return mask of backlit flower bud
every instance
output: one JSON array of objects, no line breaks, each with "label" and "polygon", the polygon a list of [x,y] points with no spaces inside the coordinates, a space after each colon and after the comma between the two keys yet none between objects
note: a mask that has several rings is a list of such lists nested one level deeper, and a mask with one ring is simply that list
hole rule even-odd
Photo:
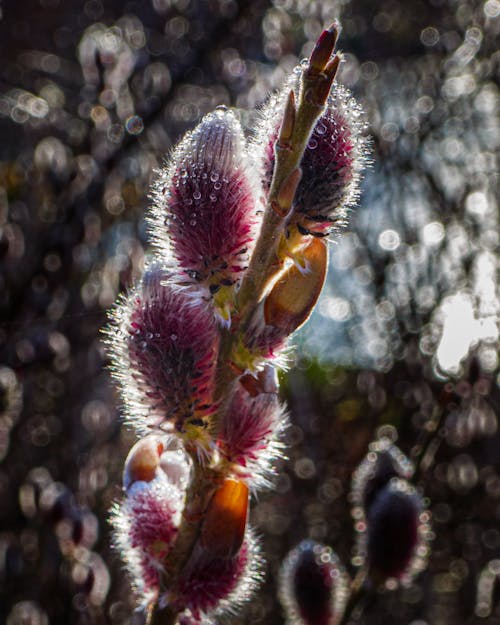
[{"label": "backlit flower bud", "polygon": [[[237,472],[250,486],[257,487],[268,486],[273,473],[273,461],[281,454],[282,446],[279,440],[287,422],[284,410],[279,401],[276,392],[260,392],[254,395],[239,383],[221,419],[219,437],[219,443],[220,451],[227,460],[233,464],[233,471]],[[250,390],[254,389],[254,384]]]},{"label": "backlit flower bud", "polygon": [[424,509],[422,499],[415,489],[404,480],[393,478],[375,497],[366,517],[366,532],[362,532],[359,537],[362,544],[360,551],[365,553],[369,575],[374,583],[379,584],[391,578],[408,582],[416,573],[425,568],[427,551],[426,543],[430,535],[428,522],[429,514]]},{"label": "backlit flower bud", "polygon": [[357,199],[360,171],[364,163],[365,140],[359,136],[363,127],[360,121],[361,109],[349,93],[337,85],[327,103],[327,109],[316,125],[310,138],[301,163],[303,175],[296,194],[294,206],[294,214],[289,227],[295,225],[301,234],[311,234],[315,236],[325,236],[335,228],[344,224],[347,210]]},{"label": "backlit flower bud", "polygon": [[142,433],[148,433],[151,427],[161,426],[163,430],[174,428],[185,433],[190,423],[203,425],[203,419],[213,412],[213,388],[219,336],[213,317],[205,302],[196,297],[186,289],[176,287],[169,283],[167,271],[153,265],[145,274],[141,284],[130,296],[119,304],[115,312],[112,325],[108,331],[108,341],[114,374],[121,386],[122,396],[129,420]]},{"label": "backlit flower bud", "polygon": [[228,558],[215,555],[198,545],[195,549],[189,561],[182,571],[174,586],[169,593],[169,601],[176,609],[188,609],[195,615],[203,614],[210,616],[234,611],[244,602],[248,600],[260,581],[261,576],[259,567],[262,561],[255,539],[247,528],[246,538],[235,557]]},{"label": "backlit flower bud", "polygon": [[161,253],[171,248],[186,282],[203,286],[207,293],[213,294],[216,304],[223,304],[230,295],[226,290],[238,283],[241,275],[248,265],[249,251],[254,242],[257,209],[259,204],[258,184],[249,165],[244,138],[238,121],[231,111],[221,108],[203,118],[196,129],[184,137],[173,153],[170,166],[161,171],[154,190],[155,205],[151,219],[151,228],[154,240]]},{"label": "backlit flower bud", "polygon": [[[357,199],[361,171],[366,163],[366,140],[362,135],[364,128],[361,108],[348,91],[340,85],[335,84],[326,102],[325,111],[317,122],[308,142],[301,163],[302,176],[298,186],[287,230],[292,243],[296,240],[295,231],[302,235],[325,236],[345,223],[347,210]],[[300,90],[300,71],[295,73],[278,95],[270,99],[268,106],[263,109],[261,120],[252,148],[253,157],[261,169],[264,192],[268,193],[272,179],[275,157],[274,150],[281,122],[289,97],[290,90],[294,91],[297,100]]]},{"label": "backlit flower bud", "polygon": [[357,518],[366,514],[380,490],[393,478],[411,479],[414,468],[412,463],[388,438],[382,438],[370,444],[369,451],[354,473],[352,480],[351,500],[357,511],[353,511],[353,515]]},{"label": "backlit flower bud", "polygon": [[200,538],[200,545],[208,552],[214,556],[225,558],[233,558],[238,552],[243,542],[246,527],[248,512],[249,492],[248,487],[243,481],[227,478],[213,495],[204,516]]},{"label": "backlit flower bud", "polygon": [[349,578],[337,556],[330,548],[311,541],[304,541],[289,554],[283,564],[280,579],[280,591],[279,596],[291,625],[336,625],[342,617],[349,594]]}]

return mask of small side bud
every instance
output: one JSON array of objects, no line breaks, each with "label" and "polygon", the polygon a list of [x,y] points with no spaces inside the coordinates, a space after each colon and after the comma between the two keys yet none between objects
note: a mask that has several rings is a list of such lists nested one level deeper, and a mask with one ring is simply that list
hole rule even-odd
[{"label": "small side bud", "polygon": [[291,145],[290,143],[295,126],[296,111],[295,96],[294,91],[290,90],[286,103],[285,109],[282,120],[278,139],[276,144],[278,149],[290,149]]},{"label": "small side bud", "polygon": [[326,102],[329,95],[342,58],[340,54],[338,54],[328,62],[323,71],[321,76],[312,84],[306,92],[306,99],[313,104],[319,106],[323,106]]},{"label": "small side bud", "polygon": [[284,335],[289,335],[300,327],[307,320],[313,309],[321,292],[326,275],[328,260],[328,251],[326,245],[318,239],[313,239],[303,252],[306,269],[302,271],[295,265],[290,266],[279,279],[265,300],[264,309],[264,315],[265,323],[281,330]]},{"label": "small side bud", "polygon": [[342,617],[349,594],[349,578],[336,554],[329,547],[310,541],[304,541],[289,554],[283,564],[280,577],[280,599],[287,614],[289,621],[292,625],[336,625]]},{"label": "small side bud", "polygon": [[209,504],[205,514],[201,530],[200,545],[214,556],[225,558],[234,557],[238,552],[243,542],[247,520],[248,512],[249,491],[248,487],[243,481],[227,478],[214,494]]},{"label": "small side bud", "polygon": [[160,458],[164,448],[163,443],[155,436],[151,436],[138,441],[131,449],[126,459],[123,474],[123,486],[126,491],[131,485],[138,481],[144,481],[149,482],[153,480],[160,465]]},{"label": "small side bud", "polygon": [[328,29],[324,30],[317,41],[310,55],[308,68],[310,73],[318,74],[324,71],[335,47],[339,34],[340,27],[338,22],[336,21],[330,25]]},{"label": "small side bud", "polygon": [[297,188],[301,179],[302,173],[299,167],[292,171],[289,175],[282,183],[277,196],[278,212],[280,216],[284,217],[289,213],[294,199]]}]

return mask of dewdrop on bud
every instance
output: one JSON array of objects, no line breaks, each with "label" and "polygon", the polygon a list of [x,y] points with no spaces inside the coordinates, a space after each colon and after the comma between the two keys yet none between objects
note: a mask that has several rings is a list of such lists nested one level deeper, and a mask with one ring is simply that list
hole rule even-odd
[{"label": "dewdrop on bud", "polygon": [[154,241],[161,254],[171,249],[178,263],[185,282],[201,286],[207,295],[211,295],[220,315],[226,315],[225,309],[231,302],[233,286],[237,285],[247,265],[255,234],[256,212],[259,205],[258,184],[248,161],[245,142],[240,125],[233,113],[221,107],[203,118],[199,125],[181,141],[173,153],[170,166],[160,172],[153,194],[155,203],[150,221]]},{"label": "dewdrop on bud", "polygon": [[204,421],[214,410],[213,395],[216,356],[218,349],[219,335],[213,317],[206,303],[184,288],[177,287],[169,282],[170,276],[166,270],[154,264],[146,272],[141,283],[128,297],[119,302],[108,330],[108,343],[114,374],[119,383],[128,418],[140,433],[148,433],[151,427],[160,427],[164,430],[176,430],[185,434],[197,424],[203,427]]},{"label": "dewdrop on bud", "polygon": [[415,489],[404,480],[394,478],[378,492],[367,514],[366,523],[366,532],[360,533],[359,538],[363,543],[360,551],[365,553],[369,577],[374,584],[378,585],[390,579],[400,580],[407,584],[419,571],[425,568],[428,549],[426,543],[430,537],[428,512],[424,510],[422,499]]},{"label": "dewdrop on bud", "polygon": [[209,617],[229,613],[234,613],[243,603],[249,599],[261,580],[260,568],[262,564],[262,557],[259,551],[255,538],[247,526],[246,534],[242,544],[237,553],[232,557],[225,557],[212,553],[200,544],[196,545],[191,557],[165,598],[176,610],[189,610],[192,614]]},{"label": "dewdrop on bud", "polygon": [[222,558],[231,558],[237,555],[243,542],[248,514],[249,490],[247,485],[243,481],[227,478],[213,495],[204,516],[200,538],[200,544],[203,549],[213,555]]},{"label": "dewdrop on bud", "polygon": [[287,615],[288,622],[292,625],[336,625],[342,617],[349,594],[349,577],[337,556],[329,547],[310,541],[304,541],[289,553],[282,566],[279,585],[279,597]]},{"label": "dewdrop on bud", "polygon": [[[269,486],[271,479],[274,474],[273,465],[274,460],[282,455],[282,446],[280,438],[287,424],[285,412],[272,385],[267,389],[263,374],[256,377],[247,374],[237,385],[226,410],[222,413],[218,443],[222,455],[232,466],[232,470],[252,487],[259,488]],[[273,368],[267,367],[267,372]]]},{"label": "dewdrop on bud", "polygon": [[352,481],[351,500],[355,509],[354,516],[359,517],[367,513],[380,490],[393,478],[411,479],[414,469],[412,462],[387,438],[382,438],[370,444],[369,452],[357,468],[353,475]]}]

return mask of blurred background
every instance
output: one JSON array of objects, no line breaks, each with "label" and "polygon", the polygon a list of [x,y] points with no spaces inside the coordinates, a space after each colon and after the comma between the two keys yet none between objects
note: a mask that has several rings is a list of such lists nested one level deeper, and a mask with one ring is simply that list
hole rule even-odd
[{"label": "blurred background", "polygon": [[420,480],[433,516],[434,538],[428,570],[406,590],[382,593],[360,622],[375,625],[390,621],[396,625],[475,625],[500,623],[500,537],[499,330],[497,164],[499,141],[499,0],[321,0],[124,0],[3,0],[0,14],[0,622],[9,625],[140,624],[119,558],[111,549],[107,511],[120,493],[121,466],[135,436],[120,424],[117,399],[110,383],[100,333],[113,300],[140,275],[147,249],[143,216],[153,170],[185,131],[219,103],[240,108],[243,124],[252,127],[252,110],[277,88],[300,58],[308,54],[322,27],[338,16],[344,26],[340,44],[346,55],[339,77],[364,105],[372,144],[372,164],[364,179],[362,197],[348,228],[332,246],[330,278],[313,318],[298,338],[294,364],[281,380],[293,423],[287,434],[289,460],[280,467],[275,491],[260,496],[251,514],[267,555],[266,581],[256,600],[234,623],[284,623],[276,595],[276,578],[282,558],[299,540],[309,537],[333,546],[352,573],[354,534],[348,499],[351,472],[365,455],[369,441],[382,433],[396,440],[406,454],[430,443]]}]

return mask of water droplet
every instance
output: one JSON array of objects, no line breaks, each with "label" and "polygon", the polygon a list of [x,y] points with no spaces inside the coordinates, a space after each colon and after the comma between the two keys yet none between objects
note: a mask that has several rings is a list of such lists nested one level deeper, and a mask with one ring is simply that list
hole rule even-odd
[{"label": "water droplet", "polygon": [[170,337],[172,341],[176,341],[178,337],[176,337],[178,336],[174,333],[170,335]]},{"label": "water droplet", "polygon": [[214,185],[214,189],[219,190],[220,190],[222,185],[221,184],[220,182],[216,182]]},{"label": "water droplet", "polygon": [[211,201],[214,202],[217,200],[217,196],[214,194],[210,194],[210,196],[209,196]]},{"label": "water droplet", "polygon": [[201,193],[200,191],[196,191],[193,193],[193,197],[195,200],[199,200],[201,197]]},{"label": "water droplet", "polygon": [[317,139],[311,138],[307,145],[308,149],[315,150],[318,144]]},{"label": "water droplet", "polygon": [[219,177],[219,175],[215,172],[211,174],[210,179],[214,183],[218,181]]},{"label": "water droplet", "polygon": [[182,169],[180,173],[180,177],[183,178],[187,178],[188,174],[188,173],[186,169]]},{"label": "water droplet", "polygon": [[327,130],[326,126],[322,123],[320,123],[317,125],[316,132],[318,135],[323,135],[325,134]]},{"label": "water droplet", "polygon": [[196,222],[197,224],[196,220],[190,220],[189,224],[193,227],[196,226]]}]

